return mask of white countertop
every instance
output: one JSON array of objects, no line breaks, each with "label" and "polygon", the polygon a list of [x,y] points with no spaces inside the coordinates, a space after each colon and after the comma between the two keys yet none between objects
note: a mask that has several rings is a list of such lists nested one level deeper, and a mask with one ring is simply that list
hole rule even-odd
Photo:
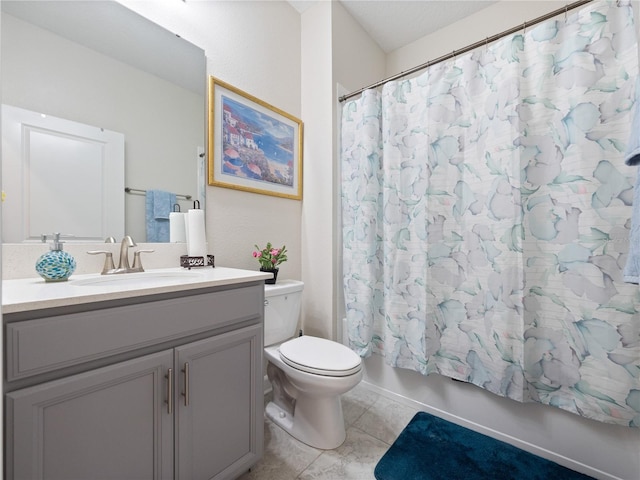
[{"label": "white countertop", "polygon": [[2,313],[6,314],[117,299],[210,287],[229,285],[261,280],[272,277],[269,273],[220,267],[202,267],[189,270],[184,268],[169,268],[148,270],[142,273],[134,273],[111,275],[90,274],[80,275],[72,275],[66,282],[46,282],[40,278],[31,278],[8,280],[2,281]]}]

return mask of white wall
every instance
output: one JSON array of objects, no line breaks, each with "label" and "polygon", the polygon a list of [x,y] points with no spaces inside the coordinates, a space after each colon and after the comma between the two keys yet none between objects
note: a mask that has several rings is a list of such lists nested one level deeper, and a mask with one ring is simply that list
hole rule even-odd
[{"label": "white wall", "polygon": [[[301,17],[287,2],[237,1],[120,0],[121,3],[205,50],[208,73],[296,117],[301,118]],[[307,186],[308,176],[304,172],[303,202],[212,186],[206,188],[206,212],[207,234],[210,252],[216,256],[216,265],[257,270],[259,266],[251,254],[256,243],[262,246],[269,240],[276,245],[286,244],[290,259],[280,266],[279,278],[301,279],[303,245],[301,240],[302,222],[302,206],[308,197]],[[305,150],[303,164],[310,163]]]},{"label": "white wall", "polygon": [[[548,406],[533,404],[523,404],[494,395],[475,386],[459,383],[438,375],[425,377],[415,372],[388,367],[382,357],[375,355],[365,361],[366,372],[364,381],[380,391],[413,405],[474,429],[503,440],[569,467],[587,473],[596,478],[635,480],[640,479],[640,430],[598,423]],[[503,1],[459,22],[388,54],[386,77],[441,56],[560,7],[564,7],[565,2],[535,1]],[[364,81],[358,88],[369,83]]]},{"label": "white wall", "polygon": [[317,2],[302,14],[302,117],[305,122],[305,198],[302,217],[302,240],[304,248],[302,277],[305,282],[303,310],[303,327],[306,333],[334,339],[338,337],[338,318],[340,318],[341,284],[335,273],[339,269],[341,254],[339,239],[341,232],[339,208],[338,127],[337,83],[341,83],[344,87],[353,88],[363,82],[377,80],[384,72],[384,54],[338,2]]},{"label": "white wall", "polygon": [[302,263],[302,276],[305,286],[303,301],[302,327],[307,334],[331,338],[332,334],[333,262],[335,247],[333,241],[332,207],[335,201],[332,193],[333,179],[333,148],[331,139],[333,130],[331,60],[331,2],[318,2],[302,14],[302,34],[301,41],[302,63],[302,112],[305,123],[305,198],[302,214],[302,240],[304,247]]},{"label": "white wall", "polygon": [[[350,92],[380,80],[385,74],[386,55],[340,3],[334,2],[332,12],[332,62],[334,86],[338,83]],[[339,109],[339,103],[334,99],[334,105]]]},{"label": "white wall", "polygon": [[509,29],[559,8],[563,8],[569,2],[553,0],[507,0],[498,2],[472,15],[396,50],[387,55],[387,71],[386,76],[390,76],[427,62],[446,54],[505,31]]}]

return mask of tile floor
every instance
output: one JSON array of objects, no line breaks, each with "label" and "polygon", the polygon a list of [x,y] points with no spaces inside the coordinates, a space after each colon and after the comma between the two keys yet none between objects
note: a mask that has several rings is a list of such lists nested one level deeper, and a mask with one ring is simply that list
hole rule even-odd
[{"label": "tile floor", "polygon": [[265,418],[265,453],[260,462],[249,472],[238,478],[240,480],[375,480],[373,472],[376,464],[418,410],[380,395],[369,388],[363,383],[342,397],[342,402],[347,432],[347,439],[338,449],[326,451],[313,448],[296,440]]}]

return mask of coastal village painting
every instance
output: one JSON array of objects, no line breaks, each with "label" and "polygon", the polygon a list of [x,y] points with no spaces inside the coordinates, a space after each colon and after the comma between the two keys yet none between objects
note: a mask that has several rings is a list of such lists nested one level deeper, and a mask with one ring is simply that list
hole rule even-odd
[{"label": "coastal village painting", "polygon": [[298,200],[302,200],[302,156],[303,124],[301,120],[210,75],[209,81],[208,152],[208,176],[210,185]]},{"label": "coastal village painting", "polygon": [[222,115],[223,125],[222,129],[223,155],[222,174],[292,187],[294,182],[294,128],[272,117],[223,95],[222,100]]}]

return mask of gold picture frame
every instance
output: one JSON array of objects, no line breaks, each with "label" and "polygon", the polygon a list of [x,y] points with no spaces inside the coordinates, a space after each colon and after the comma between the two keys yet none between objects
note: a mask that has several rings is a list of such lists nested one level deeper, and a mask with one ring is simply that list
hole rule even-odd
[{"label": "gold picture frame", "polygon": [[212,76],[209,78],[208,133],[208,181],[210,185],[298,200],[302,200],[302,152],[303,124],[299,119],[263,101]]}]

